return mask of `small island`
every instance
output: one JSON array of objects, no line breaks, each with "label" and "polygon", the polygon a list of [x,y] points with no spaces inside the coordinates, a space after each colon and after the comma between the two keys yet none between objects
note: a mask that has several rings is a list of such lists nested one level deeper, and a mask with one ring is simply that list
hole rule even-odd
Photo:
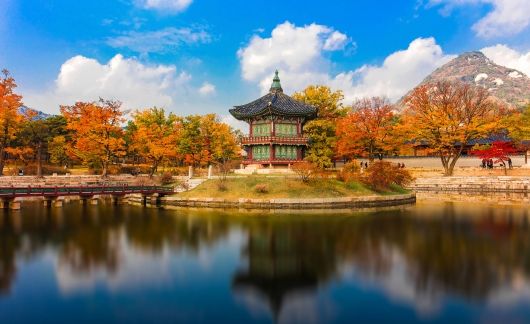
[{"label": "small island", "polygon": [[394,206],[414,203],[416,199],[415,193],[409,191],[396,184],[391,184],[386,190],[380,191],[373,189],[359,181],[341,181],[335,178],[325,178],[303,181],[299,178],[292,176],[273,175],[269,176],[259,175],[233,177],[225,179],[214,179],[206,180],[191,190],[182,192],[175,196],[168,196],[161,199],[162,206],[224,208],[261,209],[337,209]]}]

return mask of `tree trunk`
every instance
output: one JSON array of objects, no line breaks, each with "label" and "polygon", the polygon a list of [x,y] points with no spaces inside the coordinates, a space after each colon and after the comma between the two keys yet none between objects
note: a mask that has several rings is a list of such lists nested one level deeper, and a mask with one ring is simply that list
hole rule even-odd
[{"label": "tree trunk", "polygon": [[0,176],[1,176],[5,175],[3,174],[5,163],[5,150],[3,146],[1,147],[0,148]]},{"label": "tree trunk", "polygon": [[452,176],[454,171],[454,168],[458,159],[459,159],[461,155],[463,150],[463,146],[461,146],[455,156],[451,159],[451,158],[449,155],[447,158],[447,166],[445,176]]},{"label": "tree trunk", "polygon": [[107,177],[108,175],[108,162],[103,162],[102,165],[102,175],[100,176],[104,177]]},{"label": "tree trunk", "polygon": [[157,170],[159,162],[155,160],[153,163],[153,164],[150,171],[149,178],[152,178]]},{"label": "tree trunk", "polygon": [[38,178],[42,178],[42,142],[39,142],[37,148],[37,157],[36,155],[37,161],[37,176]]}]

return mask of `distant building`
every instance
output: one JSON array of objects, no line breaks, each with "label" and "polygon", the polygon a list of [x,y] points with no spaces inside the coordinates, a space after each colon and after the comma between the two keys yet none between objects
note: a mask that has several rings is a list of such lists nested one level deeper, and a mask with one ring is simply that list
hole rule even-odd
[{"label": "distant building", "polygon": [[242,138],[242,144],[247,154],[243,163],[247,165],[251,164],[266,165],[270,166],[281,165],[285,166],[293,163],[302,161],[308,144],[308,138],[303,135],[303,126],[305,122],[316,117],[316,108],[294,99],[283,93],[277,70],[269,93],[254,101],[244,105],[234,107],[230,112],[236,119],[249,123],[249,135]]}]

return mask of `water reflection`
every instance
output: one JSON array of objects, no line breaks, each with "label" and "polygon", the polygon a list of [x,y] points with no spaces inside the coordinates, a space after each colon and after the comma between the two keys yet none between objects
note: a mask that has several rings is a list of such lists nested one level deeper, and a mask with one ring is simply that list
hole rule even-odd
[{"label": "water reflection", "polygon": [[[0,305],[16,287],[17,272],[24,267],[25,261],[34,259],[48,251],[53,251],[59,288],[64,292],[91,291],[102,281],[114,292],[134,288],[142,290],[155,284],[173,291],[179,269],[190,279],[193,271],[183,265],[206,259],[214,265],[214,270],[203,275],[200,279],[212,283],[210,290],[235,297],[221,299],[236,313],[234,303],[243,300],[245,307],[265,309],[273,320],[307,320],[316,311],[317,321],[339,320],[349,314],[347,299],[333,297],[336,291],[345,289],[354,301],[353,294],[369,293],[381,295],[389,305],[405,305],[420,313],[435,314],[444,312],[443,305],[447,300],[456,298],[465,304],[483,307],[508,307],[523,302],[529,305],[530,289],[530,233],[527,209],[517,207],[473,206],[450,203],[440,203],[376,212],[353,213],[341,215],[249,215],[232,212],[208,211],[165,211],[132,207],[115,208],[109,205],[82,207],[71,203],[62,209],[43,209],[38,206],[26,207],[19,213],[4,213],[0,219],[0,299]],[[323,318],[329,299],[340,305],[331,318]],[[224,291],[213,282],[229,282],[229,291]]]}]

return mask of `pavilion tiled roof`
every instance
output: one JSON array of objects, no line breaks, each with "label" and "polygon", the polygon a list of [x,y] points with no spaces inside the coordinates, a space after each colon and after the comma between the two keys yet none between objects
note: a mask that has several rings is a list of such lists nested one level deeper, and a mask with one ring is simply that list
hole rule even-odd
[{"label": "pavilion tiled roof", "polygon": [[237,119],[242,120],[249,118],[273,114],[282,116],[301,117],[311,118],[316,116],[316,108],[312,106],[296,100],[283,93],[277,71],[269,93],[262,97],[245,105],[236,106],[228,111]]}]

